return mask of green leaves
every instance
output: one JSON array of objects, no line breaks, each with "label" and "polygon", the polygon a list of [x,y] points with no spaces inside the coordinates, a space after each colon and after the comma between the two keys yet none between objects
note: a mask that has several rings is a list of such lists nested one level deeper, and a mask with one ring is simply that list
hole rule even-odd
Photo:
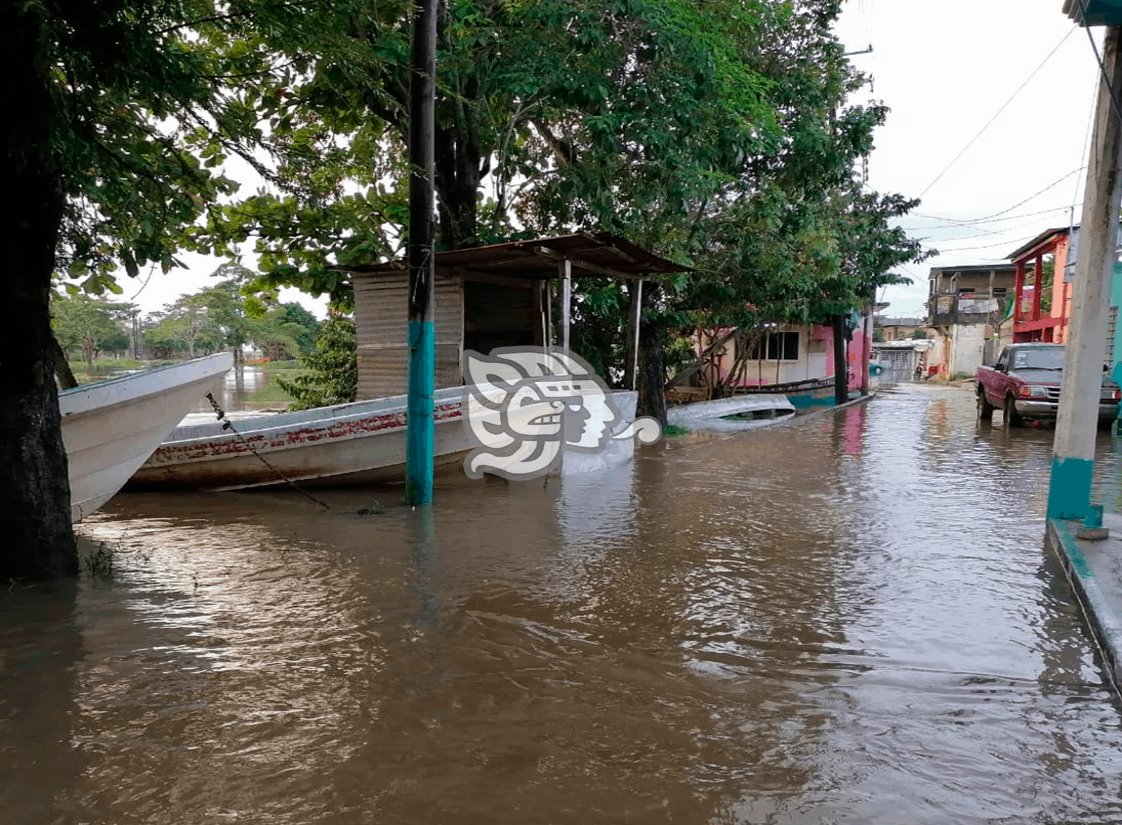
[{"label": "green leaves", "polygon": [[295,400],[290,409],[299,410],[351,402],[355,400],[357,388],[357,368],[355,330],[354,323],[347,317],[336,314],[323,323],[316,338],[313,352],[302,359],[306,372],[289,381],[277,377],[277,384]]}]

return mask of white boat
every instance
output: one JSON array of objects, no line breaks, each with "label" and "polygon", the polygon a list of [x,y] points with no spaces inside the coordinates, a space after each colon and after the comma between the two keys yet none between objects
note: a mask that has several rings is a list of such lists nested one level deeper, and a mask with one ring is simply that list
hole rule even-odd
[{"label": "white boat", "polygon": [[754,394],[687,404],[667,409],[668,423],[693,431],[720,432],[739,432],[773,425],[794,415],[795,407],[784,394]]},{"label": "white boat", "polygon": [[[303,411],[232,418],[230,429],[217,419],[203,424],[185,423],[175,429],[132,478],[129,486],[143,489],[180,488],[227,490],[274,486],[293,481],[347,484],[403,478],[406,430],[406,397],[402,395]],[[471,447],[461,418],[462,386],[438,390],[434,393],[434,453],[439,463],[448,463],[463,457]]]},{"label": "white boat", "polygon": [[93,513],[113,497],[167,436],[184,415],[233,364],[232,353],[219,353],[210,356],[66,390],[59,393],[59,405],[62,418],[62,436],[68,457],[72,521],[78,522]]}]

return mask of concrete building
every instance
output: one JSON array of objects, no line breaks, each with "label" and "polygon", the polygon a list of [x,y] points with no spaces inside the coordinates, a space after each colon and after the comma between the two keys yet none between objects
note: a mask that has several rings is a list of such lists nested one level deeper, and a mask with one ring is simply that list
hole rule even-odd
[{"label": "concrete building", "polygon": [[950,380],[956,376],[973,375],[978,366],[992,359],[1001,346],[1013,340],[1013,325],[1009,316],[1015,290],[1016,266],[1011,263],[935,267],[930,270],[927,322],[936,345],[929,355],[927,369],[929,376]]},{"label": "concrete building", "polygon": [[875,334],[874,338],[886,342],[911,339],[918,333],[926,329],[927,323],[926,318],[890,317],[885,317],[878,315],[873,318]]}]

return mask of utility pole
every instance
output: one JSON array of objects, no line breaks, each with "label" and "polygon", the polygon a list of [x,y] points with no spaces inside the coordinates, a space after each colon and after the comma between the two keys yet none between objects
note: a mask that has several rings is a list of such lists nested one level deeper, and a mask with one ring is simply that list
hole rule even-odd
[{"label": "utility pole", "polygon": [[860,391],[863,398],[870,395],[870,366],[871,356],[872,316],[875,310],[875,290],[871,290],[867,302],[862,321],[862,354],[861,358],[862,370],[860,381]]},{"label": "utility pole", "polygon": [[406,451],[406,503],[416,506],[432,502],[434,466],[435,311],[433,243],[434,223],[434,92],[437,16],[437,0],[417,0],[413,16],[409,122],[409,159],[410,165],[408,251],[409,275],[409,316],[407,338],[409,345]]},{"label": "utility pole", "polygon": [[1073,291],[1070,325],[1065,350],[1063,383],[1056,428],[1048,502],[1048,518],[1081,520],[1090,514],[1090,498],[1105,350],[1105,339],[1119,229],[1119,211],[1122,204],[1122,178],[1118,173],[1122,154],[1122,121],[1111,96],[1122,93],[1122,61],[1119,54],[1121,27],[1113,25],[1107,30],[1094,124],[1094,137],[1088,164],[1080,240]]},{"label": "utility pole", "polygon": [[835,403],[839,406],[848,402],[848,379],[847,352],[844,326],[846,322],[846,315],[839,313],[833,316],[832,331],[833,358],[835,382]]}]

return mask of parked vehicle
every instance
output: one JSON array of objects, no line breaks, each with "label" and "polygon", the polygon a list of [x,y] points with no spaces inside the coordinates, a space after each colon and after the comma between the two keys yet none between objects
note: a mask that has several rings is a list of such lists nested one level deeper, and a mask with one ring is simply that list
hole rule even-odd
[{"label": "parked vehicle", "polygon": [[[1060,344],[1024,343],[1003,348],[995,365],[978,367],[976,374],[976,387],[979,416],[988,421],[997,407],[1003,410],[1007,426],[1014,427],[1022,426],[1025,420],[1055,420],[1058,411],[1064,360],[1064,346]],[[1100,426],[1109,426],[1118,416],[1122,389],[1104,373],[1098,413]]]}]

